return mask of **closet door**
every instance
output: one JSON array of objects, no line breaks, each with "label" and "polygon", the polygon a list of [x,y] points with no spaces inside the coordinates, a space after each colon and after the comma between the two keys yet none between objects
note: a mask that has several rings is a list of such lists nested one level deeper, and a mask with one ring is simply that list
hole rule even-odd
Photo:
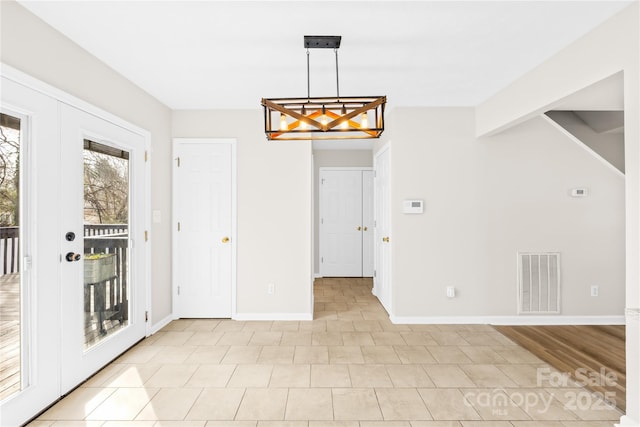
[{"label": "closet door", "polygon": [[363,229],[362,238],[362,277],[373,277],[374,275],[374,212],[374,171],[362,171],[362,224]]},{"label": "closet door", "polygon": [[374,267],[374,248],[373,233],[374,229],[373,212],[373,171],[357,169],[350,170],[320,170],[320,274],[324,277],[373,277]]},{"label": "closet door", "polygon": [[320,274],[324,277],[362,277],[362,235],[363,231],[362,218],[362,172],[358,170],[320,170]]}]

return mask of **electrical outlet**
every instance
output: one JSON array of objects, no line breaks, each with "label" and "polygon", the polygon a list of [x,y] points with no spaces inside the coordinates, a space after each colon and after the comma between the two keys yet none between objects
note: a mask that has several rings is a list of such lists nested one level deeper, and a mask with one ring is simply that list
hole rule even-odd
[{"label": "electrical outlet", "polygon": [[446,289],[446,294],[448,298],[454,298],[455,296],[455,288],[452,286],[448,286]]},{"label": "electrical outlet", "polygon": [[275,285],[273,283],[269,283],[267,287],[267,294],[271,295],[274,294],[275,290]]},{"label": "electrical outlet", "polygon": [[591,287],[591,295],[592,297],[596,297],[599,296],[599,286],[594,286],[596,285],[592,286]]}]

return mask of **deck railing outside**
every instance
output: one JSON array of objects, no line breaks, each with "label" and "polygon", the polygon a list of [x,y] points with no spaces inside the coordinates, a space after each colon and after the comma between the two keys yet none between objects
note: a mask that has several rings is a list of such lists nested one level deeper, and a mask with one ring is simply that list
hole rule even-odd
[{"label": "deck railing outside", "polygon": [[[128,232],[128,224],[84,224],[84,231],[85,243],[84,245],[85,253],[98,253],[102,252],[118,254],[119,265],[116,273],[119,277],[126,278],[126,268]],[[19,227],[0,227],[0,261],[2,264],[2,275],[20,272]]]},{"label": "deck railing outside", "polygon": [[16,273],[20,270],[19,253],[19,227],[0,227],[0,258],[3,268],[3,275],[14,273]]}]

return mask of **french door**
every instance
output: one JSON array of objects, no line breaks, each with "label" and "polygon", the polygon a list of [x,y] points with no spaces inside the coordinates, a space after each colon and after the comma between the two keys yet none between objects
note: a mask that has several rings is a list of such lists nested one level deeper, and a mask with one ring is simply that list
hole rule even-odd
[{"label": "french door", "polygon": [[371,170],[351,169],[320,169],[320,275],[326,277],[373,277],[373,174]]},{"label": "french door", "polygon": [[68,391],[145,336],[145,305],[144,284],[145,280],[144,249],[145,200],[144,193],[144,137],[73,107],[62,104],[60,108],[61,126],[61,151],[60,226],[58,238],[61,248],[62,371],[61,376],[63,392]]},{"label": "french door", "polygon": [[[42,91],[23,86],[18,81],[2,76],[1,133],[10,136],[0,140],[2,150],[16,152],[3,157],[9,160],[11,176],[16,195],[0,204],[1,237],[12,240],[10,254],[15,258],[14,267],[3,271],[1,283],[3,333],[5,308],[9,307],[15,318],[10,320],[14,334],[0,334],[4,362],[6,344],[16,347],[11,353],[13,375],[2,375],[0,382],[13,381],[11,392],[0,395],[0,425],[12,426],[24,423],[145,336],[146,277],[144,240],[145,210],[145,189],[144,136],[64,103]],[[6,289],[12,290],[8,299]]]}]

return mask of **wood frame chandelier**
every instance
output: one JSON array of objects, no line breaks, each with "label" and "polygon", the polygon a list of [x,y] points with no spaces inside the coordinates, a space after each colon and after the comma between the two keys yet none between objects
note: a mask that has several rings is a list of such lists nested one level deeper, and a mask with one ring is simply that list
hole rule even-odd
[{"label": "wood frame chandelier", "polygon": [[[384,112],[387,96],[340,97],[339,88],[338,59],[338,50],[341,40],[341,36],[304,36],[304,45],[307,50],[307,98],[262,98],[261,104],[264,108],[264,115],[265,133],[268,140],[325,140],[362,139],[379,138],[384,130]],[[336,67],[336,97],[330,97],[314,98],[310,97],[309,58],[310,54],[309,50],[317,48],[334,48]]]}]

